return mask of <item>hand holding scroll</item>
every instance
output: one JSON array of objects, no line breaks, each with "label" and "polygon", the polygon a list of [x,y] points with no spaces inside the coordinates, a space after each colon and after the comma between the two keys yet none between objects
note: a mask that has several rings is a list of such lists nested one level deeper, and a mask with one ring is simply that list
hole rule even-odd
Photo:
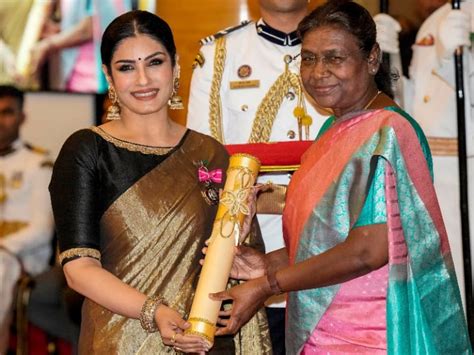
[{"label": "hand holding scroll", "polygon": [[193,335],[184,335],[185,329],[189,328],[190,324],[181,318],[180,314],[171,308],[160,304],[155,315],[155,321],[158,327],[164,344],[175,348],[175,350],[187,353],[201,353],[209,350],[209,344],[201,337]]},{"label": "hand holding scroll", "polygon": [[[218,327],[215,336],[230,334],[234,334],[255,315],[258,310],[264,306],[264,302],[273,294],[269,285],[265,277],[260,277],[256,279],[251,280],[227,290],[218,293],[210,294],[210,298],[216,301],[233,300],[232,307],[229,311],[221,311],[219,314],[218,323],[224,327]],[[228,319],[222,317],[230,317]]]}]

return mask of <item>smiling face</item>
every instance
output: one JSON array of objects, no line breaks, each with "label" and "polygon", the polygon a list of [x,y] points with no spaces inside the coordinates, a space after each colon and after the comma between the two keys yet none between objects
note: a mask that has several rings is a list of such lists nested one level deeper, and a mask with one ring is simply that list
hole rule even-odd
[{"label": "smiling face", "polygon": [[110,74],[104,66],[109,81],[115,89],[121,106],[121,114],[122,118],[130,114],[149,115],[163,110],[167,110],[167,102],[172,94],[173,86],[173,71],[172,60],[166,48],[159,42],[146,35],[138,35],[136,36],[127,38],[120,42],[112,56]]},{"label": "smiling face", "polygon": [[303,39],[301,54],[301,76],[305,88],[318,104],[324,107],[332,109],[338,118],[346,113],[363,109],[364,107],[377,92],[374,76],[378,69],[378,48],[374,48],[367,58],[361,51],[356,37],[344,30],[334,26],[321,26],[306,33]]}]

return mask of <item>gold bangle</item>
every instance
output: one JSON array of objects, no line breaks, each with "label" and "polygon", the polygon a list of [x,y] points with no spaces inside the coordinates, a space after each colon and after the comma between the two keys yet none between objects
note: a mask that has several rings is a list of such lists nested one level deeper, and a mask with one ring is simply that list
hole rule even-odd
[{"label": "gold bangle", "polygon": [[155,314],[157,309],[159,305],[168,305],[162,297],[154,296],[147,298],[142,307],[139,318],[141,326],[146,332],[151,333],[156,332],[159,330],[155,320]]}]

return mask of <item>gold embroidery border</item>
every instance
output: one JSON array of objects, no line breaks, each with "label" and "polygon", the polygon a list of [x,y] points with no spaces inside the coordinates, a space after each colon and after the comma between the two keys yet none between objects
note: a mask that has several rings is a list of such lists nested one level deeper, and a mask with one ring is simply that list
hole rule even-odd
[{"label": "gold embroidery border", "polygon": [[63,261],[70,258],[75,257],[90,257],[96,259],[100,261],[101,257],[101,255],[99,251],[95,249],[91,248],[74,248],[66,250],[59,255],[59,262],[62,266]]},{"label": "gold embroidery border", "polygon": [[207,319],[200,317],[191,317],[187,321],[193,325],[185,331],[185,334],[197,335],[198,336],[203,337],[211,343],[215,342],[214,341],[214,334],[216,330],[216,324],[212,322]]},{"label": "gold embroidery border", "polygon": [[284,172],[282,173],[289,172],[293,172],[299,169],[300,165],[296,165],[265,165],[261,166],[260,171],[260,173],[267,172]]},{"label": "gold embroidery border", "polygon": [[214,338],[212,338],[206,334],[198,331],[188,330],[186,330],[186,334],[189,335],[194,335],[199,336],[204,338],[211,343],[215,342],[214,341]]},{"label": "gold embroidery border", "polygon": [[118,147],[126,149],[133,152],[139,152],[145,154],[164,155],[170,152],[175,147],[156,147],[148,146],[121,140],[112,136],[99,127],[95,126],[90,127],[91,130],[101,136],[102,138]]},{"label": "gold embroidery border", "polygon": [[206,324],[211,326],[214,327],[216,326],[216,324],[212,322],[205,318],[199,317],[192,317],[188,319],[189,322],[193,321],[206,323]]}]

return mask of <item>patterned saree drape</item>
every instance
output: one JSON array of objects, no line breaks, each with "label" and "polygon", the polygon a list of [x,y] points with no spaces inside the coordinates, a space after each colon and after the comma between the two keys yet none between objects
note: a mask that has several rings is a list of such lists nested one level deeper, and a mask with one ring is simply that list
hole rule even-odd
[{"label": "patterned saree drape", "polygon": [[[321,253],[344,241],[361,212],[373,168],[378,159],[383,159],[385,170],[387,212],[387,222],[389,229],[389,275],[386,306],[387,338],[388,352],[400,354],[451,353],[471,353],[458,287],[446,234],[427,164],[414,129],[407,119],[394,111],[386,110],[376,110],[343,119],[326,132],[305,154],[300,170],[295,174],[289,187],[284,215],[284,230],[291,263],[299,262]],[[318,288],[290,293],[288,305],[288,329],[291,334],[287,347],[288,353],[295,354],[300,351],[331,304],[341,285]]]}]

